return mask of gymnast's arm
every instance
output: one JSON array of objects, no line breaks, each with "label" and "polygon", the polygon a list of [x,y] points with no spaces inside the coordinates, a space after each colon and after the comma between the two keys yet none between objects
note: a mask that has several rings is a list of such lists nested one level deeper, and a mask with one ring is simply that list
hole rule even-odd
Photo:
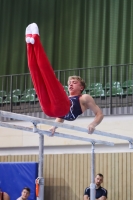
[{"label": "gymnast's arm", "polygon": [[[51,131],[52,135],[54,135],[55,131],[58,127],[54,126],[53,126],[48,130]],[[56,117],[55,122],[58,122],[63,123],[64,121],[64,119],[58,118],[57,119]]]},{"label": "gymnast's arm", "polygon": [[86,94],[85,94],[83,95],[82,96],[81,102],[84,106],[85,104],[86,109],[88,109],[92,110],[95,115],[94,120],[90,123],[88,127],[88,131],[89,133],[93,133],[93,130],[94,132],[96,126],[102,121],[103,117],[104,117],[102,112],[101,110],[96,104],[94,100],[90,95]]}]

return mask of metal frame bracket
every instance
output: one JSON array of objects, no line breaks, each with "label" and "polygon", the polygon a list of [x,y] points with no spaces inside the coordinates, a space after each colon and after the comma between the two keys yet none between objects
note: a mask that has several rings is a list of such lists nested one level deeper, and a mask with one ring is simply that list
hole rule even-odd
[{"label": "metal frame bracket", "polygon": [[34,133],[38,132],[37,129],[37,123],[33,122],[33,131]]},{"label": "metal frame bracket", "polygon": [[133,149],[133,142],[131,141],[129,141],[129,149]]}]

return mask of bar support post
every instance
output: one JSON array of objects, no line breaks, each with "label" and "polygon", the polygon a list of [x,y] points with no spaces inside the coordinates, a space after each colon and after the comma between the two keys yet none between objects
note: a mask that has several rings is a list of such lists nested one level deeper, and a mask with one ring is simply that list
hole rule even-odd
[{"label": "bar support post", "polygon": [[95,151],[94,153],[95,149],[95,143],[92,143],[91,152],[91,177],[90,192],[90,200],[95,200],[95,195],[96,191],[95,186]]},{"label": "bar support post", "polygon": [[39,133],[38,133],[37,124],[33,122],[33,132],[36,133],[40,134],[39,135],[39,161],[38,172],[38,176],[36,180],[35,179],[36,186],[37,184],[39,185],[39,189],[38,194],[36,192],[37,198],[37,200],[44,200],[44,182],[43,173],[43,169],[44,165],[43,167],[44,157],[44,135]]},{"label": "bar support post", "polygon": [[37,180],[38,178],[39,190],[39,194],[37,198],[37,200],[44,200],[44,185],[43,170],[44,155],[43,148],[44,150],[43,146],[44,148],[44,135],[40,134],[39,135],[39,161],[38,172],[38,176]]}]

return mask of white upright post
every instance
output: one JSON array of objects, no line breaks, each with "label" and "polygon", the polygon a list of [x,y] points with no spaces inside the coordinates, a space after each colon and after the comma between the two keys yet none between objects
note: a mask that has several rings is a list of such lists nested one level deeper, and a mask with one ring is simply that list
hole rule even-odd
[{"label": "white upright post", "polygon": [[44,200],[44,183],[43,172],[43,168],[44,154],[43,150],[44,148],[43,149],[44,145],[44,135],[40,134],[39,139],[39,161],[38,174],[39,178],[38,176],[39,182],[39,195],[38,200]]},{"label": "white upright post", "polygon": [[94,153],[95,148],[95,144],[93,143],[92,142],[91,155],[91,177],[90,192],[90,200],[95,200],[95,195],[96,191],[95,186],[95,151]]},{"label": "white upright post", "polygon": [[39,186],[39,191],[36,193],[39,193],[35,195],[37,195],[37,198],[35,199],[40,200],[44,200],[44,182],[43,173],[43,169],[44,153],[44,135],[39,133],[38,132],[37,125],[34,121],[33,124],[33,131],[34,133],[38,133],[39,135],[39,160],[38,173],[38,177],[35,181],[36,185],[36,188],[38,184]]}]

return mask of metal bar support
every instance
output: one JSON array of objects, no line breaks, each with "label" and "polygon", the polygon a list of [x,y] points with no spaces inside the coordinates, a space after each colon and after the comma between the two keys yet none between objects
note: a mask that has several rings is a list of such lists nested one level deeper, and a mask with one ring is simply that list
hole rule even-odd
[{"label": "metal bar support", "polygon": [[[9,123],[1,122],[0,120],[0,126],[7,128],[10,128],[20,130],[31,132],[45,135],[50,136],[51,136],[51,133],[48,131],[41,130],[37,128],[35,124],[32,124],[35,126],[32,128],[26,127],[18,125],[14,125]],[[53,135],[57,137],[71,139],[81,141],[93,143],[96,143],[105,145],[114,146],[114,143],[105,141],[97,140],[88,138],[75,136],[73,135],[58,133],[57,132]]]},{"label": "metal bar support", "polygon": [[43,170],[44,155],[43,149],[45,148],[43,148],[44,144],[44,135],[40,134],[39,135],[39,165],[38,169],[39,183],[39,197],[36,199],[40,200],[44,200],[44,185]]},{"label": "metal bar support", "polygon": [[[84,132],[88,133],[88,130],[85,128],[80,127],[67,124],[60,123],[58,122],[54,122],[49,120],[33,117],[25,115],[18,114],[4,111],[0,111],[0,116],[6,118],[10,118],[18,120],[27,121],[32,123],[41,124],[45,124],[53,126],[55,126],[63,128],[70,129],[76,131]],[[105,132],[101,131],[95,130],[93,134],[104,136],[108,137],[115,138],[128,141],[128,142],[133,143],[133,138],[121,135],[110,133]]]},{"label": "metal bar support", "polygon": [[95,200],[96,189],[95,188],[95,143],[92,143],[91,152],[91,177],[90,192],[90,200]]},{"label": "metal bar support", "polygon": [[33,123],[33,132],[36,133],[37,133],[39,134],[39,159],[38,174],[38,179],[37,177],[36,181],[39,185],[39,193],[37,199],[38,200],[44,200],[44,184],[43,171],[44,155],[44,147],[43,149],[44,143],[44,135],[40,133],[38,133],[38,132],[37,125],[36,123]]}]

